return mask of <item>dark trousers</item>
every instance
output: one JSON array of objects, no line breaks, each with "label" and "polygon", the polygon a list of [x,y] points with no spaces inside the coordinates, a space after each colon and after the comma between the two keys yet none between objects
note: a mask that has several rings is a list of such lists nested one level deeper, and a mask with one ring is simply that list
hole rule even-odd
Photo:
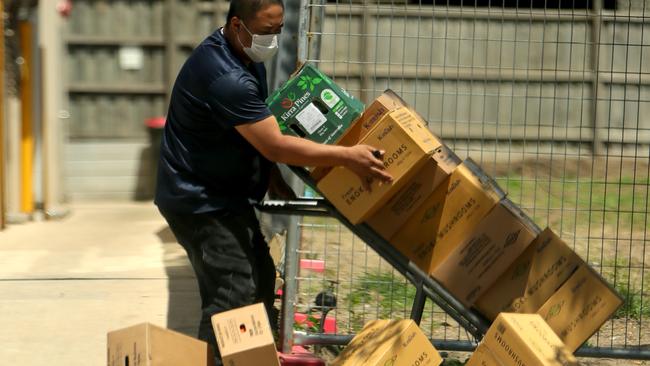
[{"label": "dark trousers", "polygon": [[178,241],[186,251],[195,272],[200,293],[202,314],[199,326],[198,338],[211,344],[215,353],[216,365],[222,365],[211,321],[212,314],[260,302],[264,303],[273,328],[277,327],[277,312],[273,306],[274,299],[275,267],[269,252],[269,248],[260,230],[260,226],[253,207],[244,207],[200,214],[181,214],[160,210]]}]

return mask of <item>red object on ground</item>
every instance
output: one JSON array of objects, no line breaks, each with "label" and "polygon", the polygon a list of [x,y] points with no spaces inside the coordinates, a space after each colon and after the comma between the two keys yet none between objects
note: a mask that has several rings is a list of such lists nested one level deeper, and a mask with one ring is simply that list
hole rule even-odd
[{"label": "red object on ground", "polygon": [[300,346],[292,346],[292,354],[286,354],[278,352],[279,361],[282,366],[326,366],[325,361],[314,355],[310,352],[304,348]]},{"label": "red object on ground", "polygon": [[300,260],[300,268],[302,269],[306,269],[321,273],[324,272],[325,268],[325,263],[323,260],[301,259]]},{"label": "red object on ground", "polygon": [[[323,332],[326,334],[335,334],[337,331],[336,319],[332,317],[326,317],[324,324]],[[310,327],[316,326],[312,321],[308,320],[308,315],[301,313],[294,313],[294,321],[298,324],[305,324]],[[312,314],[313,318],[320,321],[321,314]]]},{"label": "red object on ground", "polygon": [[149,128],[159,129],[164,127],[166,122],[166,117],[152,117],[154,118],[149,118],[145,120],[145,126]]}]

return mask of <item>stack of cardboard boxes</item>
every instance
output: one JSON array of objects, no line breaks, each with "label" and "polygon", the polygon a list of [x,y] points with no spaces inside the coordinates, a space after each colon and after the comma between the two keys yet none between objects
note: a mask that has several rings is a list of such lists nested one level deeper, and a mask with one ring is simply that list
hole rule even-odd
[{"label": "stack of cardboard boxes", "polygon": [[[538,314],[572,353],[588,339],[621,305],[621,299],[611,287],[559,238],[549,229],[542,231],[514,204],[506,198],[506,193],[471,159],[461,160],[441,140],[430,132],[424,119],[395,93],[387,90],[370,104],[355,120],[332,130],[340,134],[329,139],[330,143],[346,146],[366,144],[384,151],[383,161],[387,172],[395,178],[390,184],[371,181],[369,189],[354,173],[343,167],[313,169],[311,174],[320,192],[353,224],[366,223],[413,262],[439,282],[466,307],[473,307],[490,320],[495,320],[502,313]],[[274,113],[283,106],[277,102],[287,99],[285,91],[305,86],[302,73],[320,73],[311,66],[306,66],[268,101]],[[511,335],[527,328],[505,315],[501,327],[512,328]],[[482,354],[494,345],[482,345]],[[525,322],[539,323],[539,319],[529,318]],[[328,78],[327,85],[335,85]],[[348,100],[351,106],[359,105]]]},{"label": "stack of cardboard boxes", "polygon": [[[467,365],[576,365],[572,355],[623,303],[618,294],[550,229],[542,231],[514,204],[506,198],[506,193],[471,159],[460,160],[439,138],[431,133],[422,117],[394,92],[387,90],[364,109],[362,104],[311,65],[306,65],[267,101],[283,132],[319,142],[347,146],[366,144],[386,152],[382,158],[386,171],[395,178],[391,183],[365,182],[345,167],[317,168],[310,171],[319,191],[353,224],[366,223],[411,261],[439,282],[466,307],[473,307],[494,323]],[[412,321],[380,321],[368,323],[335,362],[336,366],[361,365],[439,365],[442,360],[435,349]],[[175,365],[210,364],[211,358],[206,344],[146,324],[108,334],[108,366],[139,364],[136,360],[168,359]],[[218,314],[212,319],[220,351],[228,365],[279,365],[267,317],[262,304]],[[177,354],[195,357],[184,363]],[[174,355],[168,354],[170,341],[175,344]],[[143,364],[168,364],[151,362]]]}]

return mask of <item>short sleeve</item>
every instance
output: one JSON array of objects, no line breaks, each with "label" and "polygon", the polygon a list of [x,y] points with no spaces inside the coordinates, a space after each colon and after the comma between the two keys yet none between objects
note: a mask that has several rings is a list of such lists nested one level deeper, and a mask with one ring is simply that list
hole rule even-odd
[{"label": "short sleeve", "polygon": [[271,115],[271,112],[263,100],[259,85],[255,79],[250,75],[243,72],[231,72],[215,80],[210,86],[208,92],[208,102],[214,113],[218,115],[220,120],[233,126],[258,121],[266,118]]}]

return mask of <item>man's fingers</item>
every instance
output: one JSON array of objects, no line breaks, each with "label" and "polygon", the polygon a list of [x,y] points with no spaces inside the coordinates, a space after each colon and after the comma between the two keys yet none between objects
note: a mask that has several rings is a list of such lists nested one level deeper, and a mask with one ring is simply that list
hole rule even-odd
[{"label": "man's fingers", "polygon": [[372,174],[373,172],[373,177],[382,181],[382,182],[389,183],[393,181],[393,177],[383,169],[383,164],[381,168],[374,168],[376,167],[371,168]]},{"label": "man's fingers", "polygon": [[366,177],[361,177],[363,188],[369,192],[373,191],[372,190],[372,184],[373,178],[369,176],[364,176]]},{"label": "man's fingers", "polygon": [[371,162],[372,164],[371,168],[376,169],[382,170],[385,169],[383,162],[383,161],[375,159],[374,158]]},{"label": "man's fingers", "polygon": [[372,165],[374,167],[380,169],[384,169],[383,160],[383,156],[385,152],[386,151],[377,149],[370,147],[371,148],[371,152],[374,158],[375,159],[371,159]]}]

